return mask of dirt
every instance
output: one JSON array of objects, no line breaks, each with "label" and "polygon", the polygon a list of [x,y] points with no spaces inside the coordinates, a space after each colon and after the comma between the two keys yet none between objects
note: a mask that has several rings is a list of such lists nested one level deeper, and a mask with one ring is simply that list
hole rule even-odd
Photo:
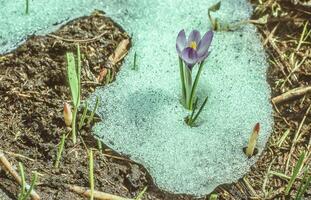
[{"label": "dirt", "polygon": [[[11,53],[0,56],[0,149],[16,168],[21,161],[25,166],[26,176],[29,183],[33,170],[39,172],[39,180],[36,190],[43,200],[76,199],[86,199],[81,196],[68,190],[66,184],[89,187],[87,148],[98,149],[97,142],[92,135],[90,127],[85,127],[79,132],[77,145],[73,145],[69,137],[66,141],[64,153],[59,168],[55,170],[54,163],[56,159],[57,147],[63,134],[68,132],[63,119],[63,102],[70,102],[70,94],[66,76],[66,62],[65,55],[67,51],[76,52],[76,43],[79,42],[82,54],[82,99],[86,98],[98,86],[105,85],[105,78],[99,83],[97,79],[100,73],[107,69],[110,65],[108,57],[113,54],[120,42],[125,39],[130,39],[125,31],[102,13],[96,11],[90,16],[80,18],[66,24],[57,31],[46,36],[32,36],[23,44]],[[183,200],[198,199],[187,195],[174,195],[160,190],[153,184],[152,179],[142,166],[113,151],[104,145],[103,151],[94,151],[95,189],[101,191],[124,197],[134,198],[143,188],[148,187],[143,199]],[[262,196],[262,183],[273,158],[278,158],[271,167],[282,170],[294,131],[285,142],[285,146],[281,149],[276,149],[274,143],[286,129],[288,124],[292,130],[296,130],[304,115],[311,100],[310,96],[305,96],[303,102],[299,99],[280,106],[275,114],[275,128],[266,150],[261,157],[260,161],[254,166],[252,171],[242,179],[236,183],[220,186],[214,191],[220,195],[220,199],[247,199],[252,196]],[[12,199],[16,199],[21,187],[15,182],[12,176],[0,169],[0,189]],[[290,87],[286,84],[282,91],[277,81],[284,79],[284,75],[281,68],[274,65],[270,67],[268,79],[271,85],[273,96],[281,94]],[[308,118],[301,130],[304,134],[300,143],[301,147],[295,149],[294,157],[296,161],[300,151],[306,148],[310,131],[310,118]],[[302,73],[296,74],[299,81],[294,81],[290,88],[294,88],[303,85],[310,85],[310,69],[303,67]],[[274,176],[267,184],[271,190],[280,191],[287,182]],[[114,77],[121,68],[122,60],[110,69]],[[275,24],[273,23],[259,29],[264,37],[266,30],[271,31]],[[269,57],[277,57],[275,49],[267,45]],[[285,22],[285,28],[280,29],[284,32],[276,32],[276,34],[284,34],[288,27]],[[284,199],[280,192],[273,197]],[[300,33],[302,28],[297,29]]]}]

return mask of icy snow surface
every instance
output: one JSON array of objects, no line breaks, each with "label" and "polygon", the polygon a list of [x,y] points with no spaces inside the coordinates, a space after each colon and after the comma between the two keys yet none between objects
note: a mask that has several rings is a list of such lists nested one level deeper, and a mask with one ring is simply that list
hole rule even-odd
[{"label": "icy snow surface", "polygon": [[[235,181],[243,176],[259,156],[248,160],[241,150],[246,145],[250,133],[256,122],[260,122],[262,127],[259,140],[259,154],[263,150],[272,128],[272,122],[269,87],[266,81],[266,62],[264,52],[254,26],[248,25],[242,29],[234,32],[216,32],[211,49],[211,53],[202,75],[199,90],[199,97],[209,96],[208,104],[200,116],[200,127],[190,128],[185,125],[183,120],[189,113],[179,104],[180,90],[179,70],[175,42],[178,32],[184,28],[188,33],[194,28],[203,32],[209,29],[207,14],[208,7],[215,3],[215,0],[114,0],[51,0],[30,1],[30,15],[24,16],[24,0],[0,0],[0,54],[8,51],[30,34],[44,34],[55,30],[61,24],[76,17],[89,14],[94,8],[103,10],[133,36],[133,46],[115,82],[106,87],[98,88],[89,100],[94,103],[95,95],[102,97],[98,113],[104,121],[95,126],[94,133],[113,149],[144,165],[160,188],[175,193],[185,193],[199,196],[209,193],[218,185]],[[246,0],[223,0],[221,9],[216,16],[227,22],[231,22],[249,18],[252,10]],[[138,71],[132,70],[134,51],[138,55],[137,59]]]}]

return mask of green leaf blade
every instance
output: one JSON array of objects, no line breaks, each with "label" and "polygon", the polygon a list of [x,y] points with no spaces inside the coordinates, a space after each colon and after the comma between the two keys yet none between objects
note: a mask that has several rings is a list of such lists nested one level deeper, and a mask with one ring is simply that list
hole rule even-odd
[{"label": "green leaf blade", "polygon": [[74,105],[76,108],[79,104],[79,82],[77,73],[76,69],[75,58],[73,53],[68,53],[66,54],[67,60],[67,72],[68,80],[70,88],[72,99]]}]

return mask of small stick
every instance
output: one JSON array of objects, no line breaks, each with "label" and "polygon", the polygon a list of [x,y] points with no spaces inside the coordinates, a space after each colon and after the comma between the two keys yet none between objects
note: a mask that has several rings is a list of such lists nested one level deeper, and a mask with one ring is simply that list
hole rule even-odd
[{"label": "small stick", "polygon": [[87,151],[89,151],[89,181],[91,190],[90,191],[90,200],[94,200],[94,190],[95,186],[94,179],[94,165],[93,154],[93,150],[91,149]]},{"label": "small stick", "polygon": [[[102,192],[94,190],[94,199],[105,200],[132,200],[134,199],[125,198],[118,196]],[[90,198],[91,194],[91,190],[88,189],[83,187],[72,185],[66,185],[69,189],[70,190],[76,193],[84,196]]]},{"label": "small stick", "polygon": [[16,153],[8,151],[6,151],[2,149],[0,149],[0,153],[2,151],[5,153],[10,155],[14,157],[17,157],[28,160],[32,162],[36,161],[35,160],[26,156]]},{"label": "small stick", "polygon": [[[16,181],[17,181],[19,185],[22,185],[22,180],[18,173],[16,171],[4,155],[0,150],[0,165],[2,165],[4,170],[13,176]],[[30,194],[32,199],[33,200],[40,200],[40,197],[33,189]]]},{"label": "small stick", "polygon": [[109,32],[105,31],[104,32],[92,38],[88,39],[69,39],[65,38],[55,35],[51,34],[47,34],[47,36],[60,40],[67,42],[81,43],[85,43],[92,42],[98,40],[106,34]]},{"label": "small stick", "polygon": [[278,96],[273,98],[272,101],[272,102],[276,104],[293,99],[300,96],[307,94],[309,92],[311,92],[311,86],[306,86],[308,87],[302,86],[304,87],[300,87],[293,89]]},{"label": "small stick", "polygon": [[116,64],[121,60],[123,59],[128,52],[128,46],[130,42],[129,39],[125,39],[121,41],[112,55],[109,56],[109,60],[113,66],[114,65]]},{"label": "small stick", "polygon": [[107,75],[108,71],[106,68],[111,68],[114,66],[126,56],[128,52],[128,46],[130,42],[130,40],[129,39],[125,39],[121,41],[115,50],[113,54],[110,55],[108,59],[109,61],[108,67],[104,68],[100,70],[99,75],[96,79],[98,82],[102,82],[103,78]]}]

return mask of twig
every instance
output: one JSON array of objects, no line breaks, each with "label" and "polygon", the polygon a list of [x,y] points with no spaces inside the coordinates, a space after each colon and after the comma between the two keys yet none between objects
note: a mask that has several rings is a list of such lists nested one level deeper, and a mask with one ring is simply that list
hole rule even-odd
[{"label": "twig", "polygon": [[108,154],[103,153],[102,155],[104,155],[106,157],[115,159],[129,162],[134,163],[136,163],[134,161],[121,157]]},{"label": "twig", "polygon": [[[22,185],[22,180],[18,173],[16,171],[4,155],[0,150],[0,164],[3,168],[3,169],[14,177],[14,178],[18,183],[18,184]],[[30,194],[32,199],[33,200],[40,200],[40,197],[33,189]]]},{"label": "twig", "polygon": [[[125,198],[118,196],[102,192],[98,191],[94,191],[94,199],[105,200],[132,200],[134,199]],[[68,189],[78,194],[85,196],[89,198],[91,195],[91,190],[88,189],[83,187],[72,185],[67,185],[65,186],[69,188]]]},{"label": "twig", "polygon": [[276,104],[293,99],[306,94],[309,92],[311,92],[311,86],[303,86],[291,90],[278,96],[273,98],[272,101],[272,102]]},{"label": "twig", "polygon": [[93,151],[91,148],[89,151],[88,149],[89,157],[89,181],[91,190],[90,191],[90,200],[94,200],[94,193],[95,189],[94,191],[95,186],[94,179],[94,164]]},{"label": "twig", "polygon": [[2,151],[5,153],[10,155],[14,157],[17,157],[28,160],[32,162],[36,161],[35,160],[26,156],[16,153],[7,151],[0,149],[0,153]]},{"label": "twig", "polygon": [[247,177],[244,177],[243,180],[246,186],[252,194],[251,193],[252,197],[259,198],[259,196],[256,192],[255,190],[249,182]]},{"label": "twig", "polygon": [[100,70],[99,75],[97,78],[98,83],[99,82],[102,82],[104,78],[107,74],[108,70],[105,68],[112,68],[127,55],[128,51],[128,46],[130,42],[130,40],[129,39],[125,39],[121,41],[115,50],[114,53],[109,56],[108,60],[109,62],[107,67]]},{"label": "twig", "polygon": [[121,41],[112,55],[109,56],[109,60],[113,66],[114,65],[116,64],[126,56],[128,52],[128,46],[130,42],[129,39],[125,39]]},{"label": "twig", "polygon": [[108,33],[108,31],[106,31],[92,38],[88,39],[69,39],[65,38],[55,35],[51,34],[47,34],[47,36],[60,40],[67,42],[71,42],[84,43],[91,42],[95,41],[99,39],[104,35]]}]

